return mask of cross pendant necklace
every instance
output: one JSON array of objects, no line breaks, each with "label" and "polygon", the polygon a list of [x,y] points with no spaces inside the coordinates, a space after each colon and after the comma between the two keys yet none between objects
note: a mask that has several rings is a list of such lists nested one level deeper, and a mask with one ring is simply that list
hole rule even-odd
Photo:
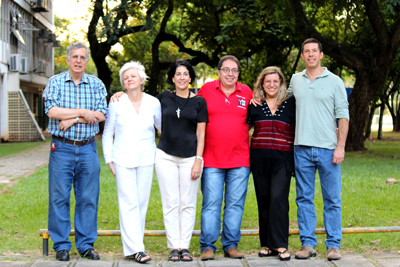
[{"label": "cross pendant necklace", "polygon": [[189,100],[190,96],[190,92],[188,89],[188,96],[184,105],[183,105],[182,109],[180,109],[177,101],[177,96],[175,91],[175,94],[173,94],[174,96],[175,103],[177,107],[176,111],[177,117],[179,120],[180,118],[181,112],[186,106]]}]

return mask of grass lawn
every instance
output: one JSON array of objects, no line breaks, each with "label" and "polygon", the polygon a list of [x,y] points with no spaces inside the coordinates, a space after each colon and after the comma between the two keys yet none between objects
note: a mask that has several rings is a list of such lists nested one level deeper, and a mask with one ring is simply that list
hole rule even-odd
[{"label": "grass lawn", "polygon": [[[399,206],[400,184],[385,184],[386,178],[394,178],[399,179],[400,167],[400,141],[379,141],[369,140],[365,143],[369,151],[346,153],[346,157],[342,167],[342,227],[369,227],[400,226],[400,211]],[[42,255],[42,240],[38,233],[39,229],[47,228],[47,207],[48,203],[47,182],[47,166],[35,173],[9,189],[12,193],[0,195],[0,255],[15,253],[31,255]],[[100,142],[98,142],[99,155],[101,164],[101,188],[98,221],[98,228],[105,230],[119,229],[117,197],[115,180],[104,161],[102,155]],[[376,233],[372,234],[343,234],[342,247],[343,251],[364,253],[371,250],[390,251],[398,251],[400,247],[400,233]],[[146,229],[155,230],[164,230],[160,195],[156,176],[154,175],[150,202],[146,222]],[[257,207],[252,177],[250,177],[242,229],[258,229]],[[95,244],[95,248],[103,255],[122,257],[122,246],[120,237],[99,237]],[[150,250],[150,255],[168,255],[166,237],[145,237],[146,250]],[[239,248],[247,254],[254,253],[260,249],[258,237],[251,237],[243,236]],[[317,217],[317,228],[323,228],[323,206],[321,192],[317,177],[315,198]],[[290,229],[298,229],[297,224],[295,198],[295,180],[292,179],[290,195]],[[300,248],[299,236],[290,236],[288,249],[292,252]],[[195,229],[200,230],[200,216],[202,195],[199,189]],[[200,256],[199,237],[193,237],[191,243],[191,249],[196,257]],[[325,254],[324,235],[318,235],[318,244],[317,249],[321,254]],[[219,240],[216,244],[218,248],[217,255],[222,255],[221,244]],[[50,255],[54,255],[51,238],[48,246]],[[70,254],[78,255],[74,246]],[[72,208],[75,202],[71,196]]]},{"label": "grass lawn", "polygon": [[[30,149],[41,145],[45,143],[42,141],[39,141],[35,142],[23,142],[17,143],[13,142],[5,143],[0,143],[0,158],[13,154],[29,149]],[[48,142],[51,140],[48,138],[46,138],[46,142]]]}]

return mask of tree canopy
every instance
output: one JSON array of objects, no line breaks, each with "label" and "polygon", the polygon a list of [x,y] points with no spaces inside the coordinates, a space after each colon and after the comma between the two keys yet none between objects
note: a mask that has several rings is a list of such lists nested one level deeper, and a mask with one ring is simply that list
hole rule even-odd
[{"label": "tree canopy", "polygon": [[[130,60],[139,60],[144,64],[150,78],[145,90],[154,95],[165,88],[165,71],[173,60],[183,57],[196,66],[200,64],[203,70],[216,67],[220,57],[226,54],[233,54],[240,59],[242,66],[241,81],[252,87],[261,70],[270,65],[276,65],[281,67],[287,79],[303,66],[300,59],[299,48],[304,39],[313,37],[321,41],[326,58],[323,63],[332,71],[342,77],[355,76],[354,89],[349,101],[350,105],[350,128],[347,144],[347,150],[364,150],[364,130],[367,120],[370,103],[384,87],[389,69],[397,54],[400,41],[400,0],[338,0],[334,1],[322,0],[285,0],[281,1],[263,0],[195,0],[191,1],[157,0],[142,1],[126,0],[96,0],[93,4],[92,17],[88,31],[88,37],[92,55],[99,76],[110,91],[114,75],[114,87],[118,86],[117,71],[122,64]],[[118,43],[124,48],[118,51],[111,48]]]}]

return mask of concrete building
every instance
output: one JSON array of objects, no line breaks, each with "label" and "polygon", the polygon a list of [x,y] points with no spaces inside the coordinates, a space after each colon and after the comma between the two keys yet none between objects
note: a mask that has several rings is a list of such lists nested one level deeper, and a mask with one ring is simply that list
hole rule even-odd
[{"label": "concrete building", "polygon": [[42,129],[46,129],[46,117],[43,110],[42,92],[48,82],[49,77],[53,75],[54,63],[53,47],[61,46],[54,33],[55,28],[54,23],[53,0],[0,0],[0,117],[0,137],[2,141],[31,141],[43,139]]}]

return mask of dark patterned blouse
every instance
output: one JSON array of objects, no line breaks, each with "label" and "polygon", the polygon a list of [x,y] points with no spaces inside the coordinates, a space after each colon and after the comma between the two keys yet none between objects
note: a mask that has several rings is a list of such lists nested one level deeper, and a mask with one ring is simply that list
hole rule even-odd
[{"label": "dark patterned blouse", "polygon": [[250,153],[250,157],[264,157],[276,159],[293,160],[293,148],[295,132],[295,97],[291,97],[281,103],[273,116],[266,102],[256,107],[250,104],[247,111],[247,122],[249,125],[254,126],[254,132],[251,139]]}]

